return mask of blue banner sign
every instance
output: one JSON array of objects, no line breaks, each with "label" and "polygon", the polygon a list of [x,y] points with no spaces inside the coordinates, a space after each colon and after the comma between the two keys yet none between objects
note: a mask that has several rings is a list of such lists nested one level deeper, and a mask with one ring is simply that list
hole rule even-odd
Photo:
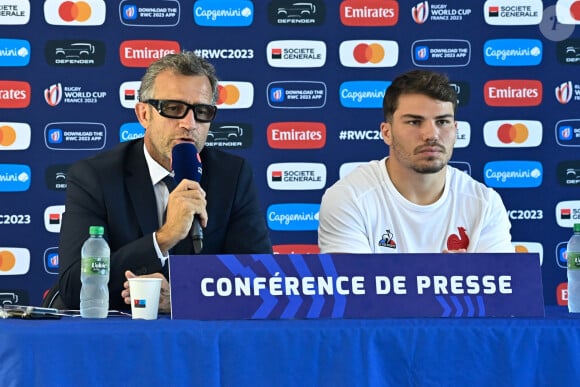
[{"label": "blue banner sign", "polygon": [[172,319],[220,320],[225,319],[306,319],[331,318],[439,317],[544,317],[544,305],[540,261],[537,253],[500,254],[496,253],[464,254],[332,254],[285,255],[281,254],[235,255],[170,256]]}]

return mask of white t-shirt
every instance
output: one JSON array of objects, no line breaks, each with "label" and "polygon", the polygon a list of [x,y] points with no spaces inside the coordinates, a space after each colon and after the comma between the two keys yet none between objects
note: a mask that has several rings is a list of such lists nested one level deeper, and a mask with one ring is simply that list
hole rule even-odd
[{"label": "white t-shirt", "polygon": [[511,242],[510,223],[501,198],[496,191],[475,180],[465,173],[448,165],[444,191],[440,199],[429,205],[417,205],[404,198],[395,188],[386,170],[384,158],[360,166],[327,189],[322,198],[319,218],[318,241],[321,253],[439,253],[443,251],[464,248],[469,252],[514,252]]}]

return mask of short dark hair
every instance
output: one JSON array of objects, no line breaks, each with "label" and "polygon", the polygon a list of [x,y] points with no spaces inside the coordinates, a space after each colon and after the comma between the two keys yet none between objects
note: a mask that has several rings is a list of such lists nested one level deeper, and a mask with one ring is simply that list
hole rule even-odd
[{"label": "short dark hair", "polygon": [[218,98],[218,80],[214,66],[204,59],[198,56],[194,52],[185,50],[180,53],[169,54],[154,62],[149,66],[141,80],[139,92],[139,101],[144,101],[155,97],[153,93],[154,84],[155,80],[160,73],[166,70],[172,70],[175,74],[190,76],[204,76],[208,77],[213,93],[212,103],[216,102]]},{"label": "short dark hair", "polygon": [[386,91],[383,100],[383,110],[385,121],[390,122],[394,113],[398,107],[399,97],[404,94],[422,94],[437,100],[452,103],[454,112],[455,113],[457,109],[457,95],[454,88],[451,85],[447,76],[436,72],[424,70],[413,70],[396,77]]}]

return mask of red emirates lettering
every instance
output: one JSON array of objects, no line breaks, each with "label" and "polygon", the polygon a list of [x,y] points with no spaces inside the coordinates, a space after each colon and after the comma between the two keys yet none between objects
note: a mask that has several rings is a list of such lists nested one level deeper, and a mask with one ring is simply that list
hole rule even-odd
[{"label": "red emirates lettering", "polygon": [[31,91],[31,87],[29,83],[24,81],[0,81],[0,108],[25,108],[30,105]]},{"label": "red emirates lettering", "polygon": [[176,41],[152,40],[131,40],[122,42],[119,48],[120,60],[123,66],[128,67],[147,67],[154,61],[163,57],[168,54],[176,53],[181,51],[179,43]]},{"label": "red emirates lettering", "polygon": [[543,92],[542,83],[537,80],[492,80],[485,83],[484,88],[484,98],[485,102],[488,106],[503,107],[526,106],[537,106],[541,104]]},{"label": "red emirates lettering", "polygon": [[368,26],[372,27],[389,26],[397,25],[399,14],[399,5],[397,1],[391,0],[344,0],[340,6],[340,16],[342,24],[346,26]]},{"label": "red emirates lettering", "polygon": [[319,149],[324,147],[326,142],[326,127],[324,123],[314,122],[276,122],[270,124],[267,129],[268,146],[274,149]]}]

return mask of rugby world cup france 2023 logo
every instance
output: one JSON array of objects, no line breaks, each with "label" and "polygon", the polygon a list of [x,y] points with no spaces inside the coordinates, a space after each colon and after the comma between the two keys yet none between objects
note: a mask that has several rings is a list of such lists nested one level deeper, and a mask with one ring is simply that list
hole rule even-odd
[{"label": "rugby world cup france 2023 logo", "polygon": [[62,87],[61,83],[57,83],[52,85],[45,89],[44,90],[44,96],[45,100],[49,106],[56,106],[61,102],[62,98]]}]

